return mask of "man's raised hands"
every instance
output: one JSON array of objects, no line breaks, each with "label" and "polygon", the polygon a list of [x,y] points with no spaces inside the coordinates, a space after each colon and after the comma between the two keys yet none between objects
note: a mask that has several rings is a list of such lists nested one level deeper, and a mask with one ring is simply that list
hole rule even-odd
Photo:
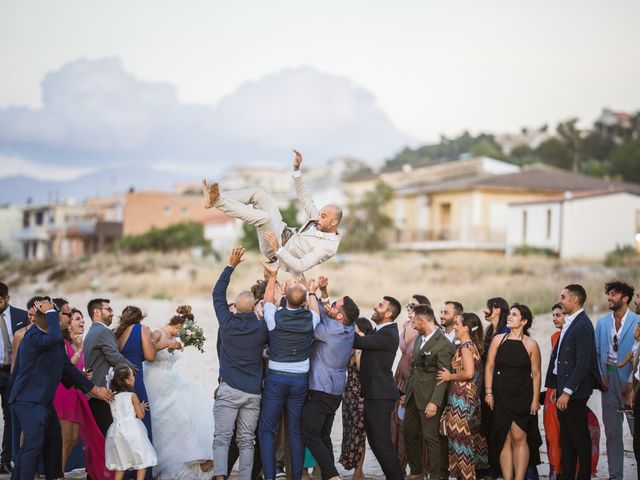
[{"label": "man's raised hands", "polygon": [[294,171],[299,171],[302,161],[302,156],[300,152],[294,149],[293,151],[295,155],[293,166]]},{"label": "man's raised hands", "polygon": [[245,252],[245,248],[243,247],[234,247],[231,253],[229,260],[229,264],[231,267],[236,268],[238,264],[242,262],[243,260],[243,256]]}]

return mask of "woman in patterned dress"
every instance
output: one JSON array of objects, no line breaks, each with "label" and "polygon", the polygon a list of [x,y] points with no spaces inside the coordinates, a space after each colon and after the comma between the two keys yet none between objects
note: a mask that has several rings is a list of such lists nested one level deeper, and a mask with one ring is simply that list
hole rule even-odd
[{"label": "woman in patterned dress", "polygon": [[[364,401],[361,390],[361,385],[359,377],[360,351],[354,349],[349,364],[347,372],[347,383],[343,397],[342,408],[343,434],[341,453],[339,463],[347,470],[355,469],[353,480],[359,480],[364,477],[362,470],[366,446],[366,438],[364,416]],[[359,318],[356,322],[356,329],[367,335],[374,331],[369,319]]]},{"label": "woman in patterned dress", "polygon": [[448,437],[450,475],[465,480],[476,478],[476,469],[486,468],[488,463],[486,438],[480,434],[480,391],[482,380],[482,368],[481,349],[483,345],[483,332],[480,318],[475,313],[465,313],[456,317],[454,327],[456,337],[459,341],[452,363],[452,372],[444,368],[437,374],[438,383],[449,382],[448,401],[441,418],[441,433]]}]

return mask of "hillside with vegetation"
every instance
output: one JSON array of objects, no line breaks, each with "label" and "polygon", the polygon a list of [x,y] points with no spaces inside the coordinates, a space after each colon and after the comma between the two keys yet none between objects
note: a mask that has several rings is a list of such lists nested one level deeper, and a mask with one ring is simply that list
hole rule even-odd
[{"label": "hillside with vegetation", "polygon": [[[458,159],[463,155],[478,156],[483,155],[521,166],[536,163],[542,163],[564,169],[595,176],[640,183],[640,111],[628,116],[625,121],[615,125],[605,125],[599,121],[594,122],[589,128],[580,128],[576,118],[560,122],[552,132],[546,124],[535,131],[547,137],[538,144],[530,145],[526,141],[511,148],[504,148],[497,136],[486,133],[475,135],[465,132],[453,139],[442,136],[439,143],[426,145],[414,149],[406,148],[394,157],[386,161],[383,170],[395,170],[408,164],[414,167]],[[522,129],[523,137],[527,130]]]}]

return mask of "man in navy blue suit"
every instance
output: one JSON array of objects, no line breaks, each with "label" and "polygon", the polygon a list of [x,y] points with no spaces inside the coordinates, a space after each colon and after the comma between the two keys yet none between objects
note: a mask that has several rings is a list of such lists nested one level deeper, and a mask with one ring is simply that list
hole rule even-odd
[{"label": "man in navy blue suit", "polygon": [[2,437],[2,451],[0,455],[0,473],[11,473],[10,461],[12,456],[11,429],[11,415],[8,402],[11,371],[12,345],[13,336],[18,329],[25,327],[28,323],[28,316],[27,311],[13,307],[9,304],[10,298],[8,286],[0,281],[0,393],[4,423],[4,429]]},{"label": "man in navy blue suit", "polygon": [[[36,325],[27,331],[20,346],[15,368],[17,372],[9,397],[12,408],[14,427],[24,434],[24,442],[22,446],[16,446],[15,463],[11,478],[15,480],[31,480],[35,477],[38,460],[43,454],[45,465],[49,464],[48,455],[61,457],[61,434],[59,421],[53,405],[53,399],[58,385],[61,381],[68,389],[71,385],[102,400],[110,400],[114,397],[107,388],[94,386],[70,361],[66,353],[60,325],[59,315],[50,299],[46,296],[44,301],[36,302]],[[60,472],[45,472],[48,477]]]},{"label": "man in navy blue suit", "polygon": [[[586,290],[580,285],[572,284],[565,287],[560,296],[560,304],[565,315],[565,320],[559,340],[552,352],[545,383],[545,387],[556,388],[557,415],[560,427],[560,439],[562,447],[562,463],[563,473],[558,479],[589,479],[591,475],[591,453],[592,449],[587,418],[587,402],[594,388],[602,389],[597,359],[594,326],[582,307],[586,300]],[[579,461],[579,471],[575,470]]]}]

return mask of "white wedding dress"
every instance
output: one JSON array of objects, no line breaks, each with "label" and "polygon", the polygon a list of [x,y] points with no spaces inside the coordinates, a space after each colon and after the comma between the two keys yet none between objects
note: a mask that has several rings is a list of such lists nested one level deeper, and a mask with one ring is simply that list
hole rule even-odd
[{"label": "white wedding dress", "polygon": [[153,445],[157,453],[158,463],[153,469],[153,477],[158,480],[210,480],[213,476],[213,469],[208,472],[203,472],[199,464],[213,458],[213,437],[214,433],[213,400],[201,386],[182,376],[172,369],[182,352],[178,350],[171,353],[166,350],[157,351],[155,361],[144,363],[144,381],[148,396],[152,423]]}]

